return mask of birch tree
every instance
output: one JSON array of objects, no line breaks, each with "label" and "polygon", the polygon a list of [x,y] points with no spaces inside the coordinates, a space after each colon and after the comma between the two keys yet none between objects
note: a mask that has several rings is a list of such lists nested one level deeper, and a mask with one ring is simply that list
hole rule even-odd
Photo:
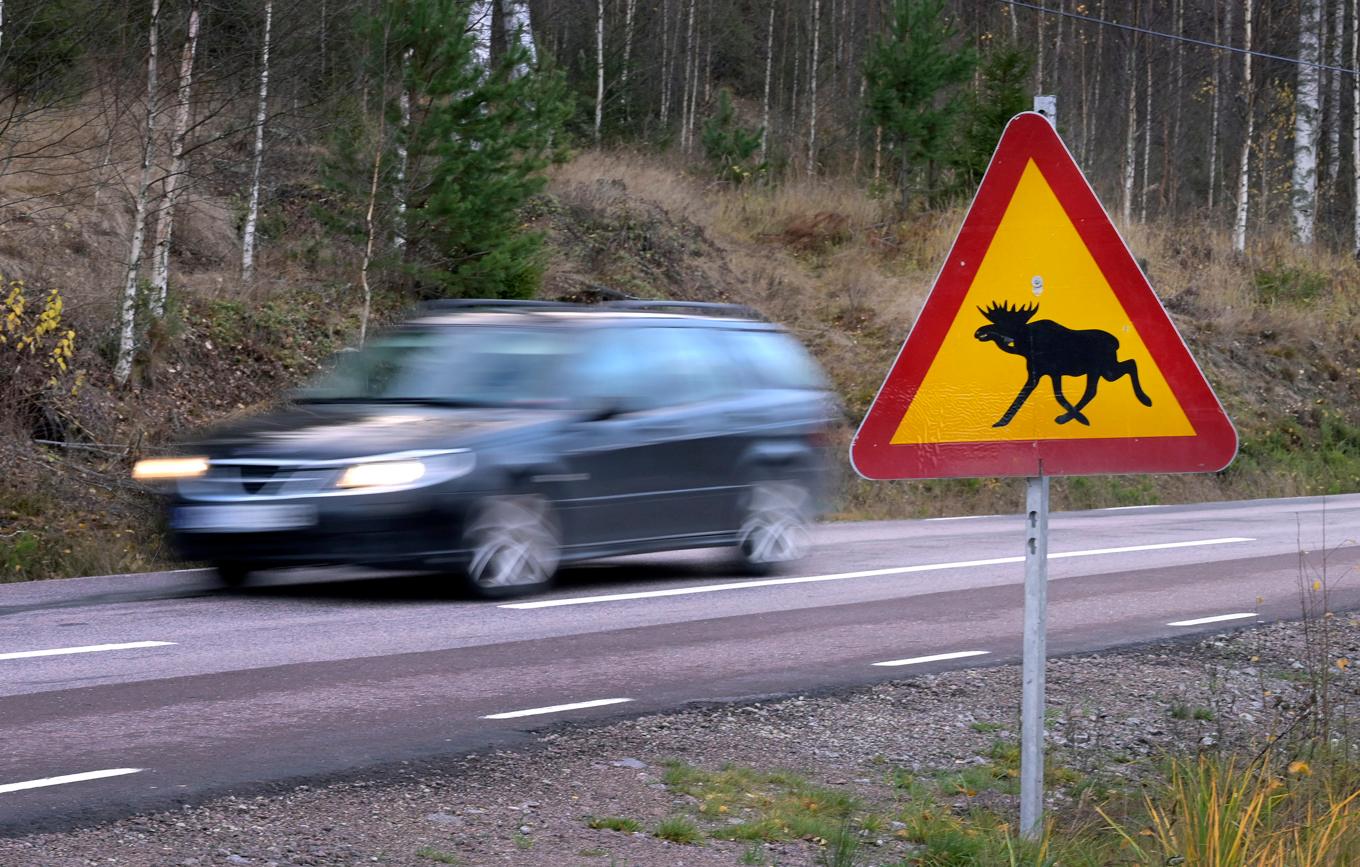
[{"label": "birch tree", "polygon": [[594,123],[594,139],[596,146],[600,144],[601,139],[605,86],[604,26],[605,22],[605,0],[597,0],[596,33],[596,93]]},{"label": "birch tree", "polygon": [[767,29],[765,66],[761,136],[759,155],[760,163],[766,163],[768,155],[768,143],[770,124],[770,110],[774,30],[775,0],[770,0],[769,7],[769,17]]},{"label": "birch tree", "polygon": [[[1352,102],[1352,127],[1353,215],[1353,251],[1356,256],[1360,258],[1360,76],[1350,75]],[[1360,62],[1360,0],[1352,0],[1350,9],[1351,13],[1351,61],[1353,69]]]},{"label": "birch tree", "polygon": [[192,78],[200,21],[200,0],[191,0],[185,41],[181,55],[176,107],[176,116],[171,141],[171,162],[165,182],[163,201],[158,213],[153,258],[149,312],[152,318],[159,319],[164,315],[168,291],[169,254],[173,229],[173,216],[185,168],[184,152],[191,111]]},{"label": "birch tree", "polygon": [[1321,53],[1320,31],[1323,18],[1320,0],[1299,0],[1299,58],[1295,110],[1295,127],[1291,192],[1291,214],[1295,241],[1302,245],[1312,245],[1314,237],[1316,214],[1317,174],[1317,148],[1319,109],[1319,88]]},{"label": "birch tree", "polygon": [[254,281],[256,235],[259,209],[261,174],[264,151],[264,135],[268,101],[269,57],[273,0],[264,0],[265,17],[259,76],[258,104],[256,113],[251,192],[243,235],[242,258],[242,282],[248,285]]},{"label": "birch tree", "polygon": [[809,177],[814,177],[816,170],[817,97],[819,54],[820,16],[821,0],[813,0],[812,27],[812,43],[809,70],[809,102],[810,120],[809,124],[807,173]]},{"label": "birch tree", "polygon": [[1126,121],[1123,161],[1121,216],[1126,224],[1131,222],[1137,163],[1137,83],[1136,68],[1137,37],[1132,37],[1125,61],[1125,80],[1127,84],[1127,100],[1125,112]]},{"label": "birch tree", "polygon": [[1245,115],[1244,130],[1241,142],[1236,193],[1236,205],[1232,236],[1232,249],[1239,254],[1245,252],[1246,235],[1249,206],[1249,171],[1252,139],[1254,134],[1254,97],[1252,87],[1252,56],[1253,0],[1244,0],[1244,14],[1243,92],[1245,99]]},{"label": "birch tree", "polygon": [[1341,125],[1342,86],[1341,75],[1337,70],[1343,64],[1345,24],[1345,2],[1335,2],[1331,23],[1330,64],[1332,68],[1328,72],[1327,107],[1326,121],[1327,153],[1325,172],[1325,187],[1329,190],[1334,189],[1340,173],[1341,149],[1340,139]]},{"label": "birch tree", "polygon": [[119,341],[113,377],[119,386],[125,385],[130,377],[136,345],[136,313],[138,290],[138,274],[144,241],[155,143],[155,124],[157,112],[157,61],[160,0],[152,0],[148,41],[146,115],[142,145],[142,160],[140,178],[134,200],[134,209],[124,283],[119,311]]},{"label": "birch tree", "polygon": [[[398,98],[399,126],[394,148],[396,153],[394,210],[395,210],[393,246],[399,256],[404,252],[406,245],[407,175],[409,158],[408,151],[411,123],[411,64],[413,49],[408,47],[404,50],[401,65],[401,88]],[[381,159],[375,159],[375,177]]]}]

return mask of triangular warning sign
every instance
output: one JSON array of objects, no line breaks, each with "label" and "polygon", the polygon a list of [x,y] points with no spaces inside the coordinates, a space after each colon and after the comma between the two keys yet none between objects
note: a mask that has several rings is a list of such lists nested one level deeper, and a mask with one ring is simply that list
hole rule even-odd
[{"label": "triangular warning sign", "polygon": [[1217,471],[1230,463],[1237,449],[1236,432],[1144,275],[1060,138],[1042,114],[1023,113],[1009,122],[956,240],[916,322],[850,447],[852,463],[861,475],[874,479]]}]

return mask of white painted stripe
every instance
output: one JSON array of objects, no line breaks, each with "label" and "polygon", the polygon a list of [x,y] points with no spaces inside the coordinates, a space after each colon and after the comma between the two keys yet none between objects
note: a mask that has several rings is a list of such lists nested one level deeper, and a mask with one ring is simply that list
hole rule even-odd
[{"label": "white painted stripe", "polygon": [[1211,623],[1258,617],[1257,613],[1247,613],[1243,612],[1212,616],[1180,621],[1171,622],[1166,625],[1170,626],[1183,627],[1193,626]]},{"label": "white painted stripe", "polygon": [[115,768],[26,781],[6,784],[0,784],[0,794],[30,789],[87,781],[125,775],[139,773],[145,770],[138,768]]},{"label": "white painted stripe", "polygon": [[873,663],[872,665],[880,667],[893,667],[904,666],[986,655],[990,653],[987,651],[972,650],[938,654],[895,660]]},{"label": "white painted stripe", "polygon": [[1151,505],[1138,505],[1115,507],[1107,507],[1099,510],[1102,511],[1144,510],[1145,509],[1158,508],[1159,506],[1155,504]]},{"label": "white painted stripe", "polygon": [[994,518],[1007,517],[1014,517],[1019,518],[1019,515],[1012,516],[996,515],[966,515],[962,516],[949,516],[924,519],[928,522],[940,522]]},{"label": "white painted stripe", "polygon": [[487,715],[481,718],[495,720],[516,718],[537,715],[548,714],[625,703],[634,701],[630,698],[612,698],[521,710]]},{"label": "white painted stripe", "polygon": [[133,642],[72,647],[51,649],[0,653],[0,660],[53,656],[73,654],[136,649],[175,645],[175,642],[163,641],[140,641]]},{"label": "white painted stripe", "polygon": [[[758,580],[646,591],[501,604],[500,608],[525,610],[575,605],[611,602],[749,589],[763,587],[812,583],[1008,564],[1023,563],[1024,556],[1014,556],[964,561],[895,567],[822,575]],[[1050,553],[1049,559],[1071,558],[1205,546],[1256,541],[1248,537],[1228,537],[1224,538]]]}]

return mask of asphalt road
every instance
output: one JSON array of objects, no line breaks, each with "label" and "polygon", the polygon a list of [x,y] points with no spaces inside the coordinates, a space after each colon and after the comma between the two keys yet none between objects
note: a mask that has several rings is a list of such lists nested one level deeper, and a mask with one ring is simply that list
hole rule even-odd
[{"label": "asphalt road", "polygon": [[[719,551],[627,558],[565,572],[554,592],[510,604],[450,600],[426,579],[317,571],[273,574],[242,590],[216,590],[208,573],[193,571],[85,578],[0,587],[0,836],[71,826],[230,792],[255,792],[416,759],[513,746],[538,727],[677,708],[687,704],[829,690],[930,671],[1019,659],[1023,570],[1021,516],[1013,515],[924,521],[841,524],[818,527],[811,557],[788,575],[754,581],[733,577]],[[1054,514],[1051,520],[1049,650],[1055,656],[1300,616],[1302,590],[1323,579],[1333,610],[1360,607],[1360,495]]]}]

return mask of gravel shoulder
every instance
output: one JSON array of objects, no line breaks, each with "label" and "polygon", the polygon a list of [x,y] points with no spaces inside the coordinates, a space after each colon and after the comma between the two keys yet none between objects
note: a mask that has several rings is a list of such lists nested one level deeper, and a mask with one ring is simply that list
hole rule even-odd
[{"label": "gravel shoulder", "polygon": [[[708,834],[741,817],[705,814],[703,802],[666,782],[668,762],[716,772],[729,765],[768,771],[787,769],[817,785],[846,792],[889,818],[905,794],[893,783],[901,774],[938,775],[988,763],[998,744],[1016,740],[1021,675],[1017,666],[995,666],[913,677],[838,694],[688,709],[587,727],[561,724],[540,730],[532,747],[391,768],[332,784],[305,786],[272,796],[227,798],[68,832],[0,840],[0,865],[70,867],[77,865],[410,865],[637,865],[641,867],[742,864],[813,865],[825,854],[824,840],[797,839],[757,843],[706,838],[701,845],[676,844],[653,836],[660,821],[684,815]],[[1120,651],[1051,660],[1048,669],[1049,755],[1085,788],[1129,788],[1163,756],[1206,748],[1252,748],[1305,713],[1309,686],[1322,671],[1333,686],[1333,715],[1343,721],[1360,687],[1348,661],[1360,655],[1360,620],[1339,614],[1322,621],[1279,623]],[[914,848],[887,826],[867,836],[856,864],[904,864]],[[1015,809],[1013,794],[961,790],[943,801],[944,809]],[[638,831],[592,829],[591,816],[635,820]],[[1050,790],[1050,809],[1060,813],[1071,806],[1072,785]]]}]

